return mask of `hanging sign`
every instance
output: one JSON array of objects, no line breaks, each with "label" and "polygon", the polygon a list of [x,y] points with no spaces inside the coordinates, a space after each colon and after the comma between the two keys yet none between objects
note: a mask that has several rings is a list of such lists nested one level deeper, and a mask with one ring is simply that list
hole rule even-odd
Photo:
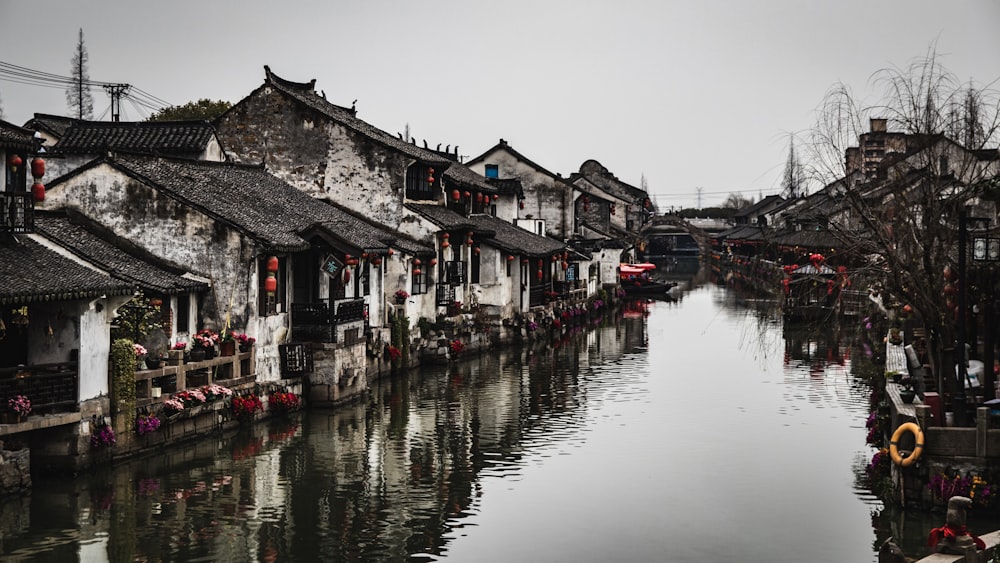
[{"label": "hanging sign", "polygon": [[325,257],[321,268],[324,273],[333,278],[336,278],[342,270],[344,266],[342,262],[337,259],[334,255],[330,254]]}]

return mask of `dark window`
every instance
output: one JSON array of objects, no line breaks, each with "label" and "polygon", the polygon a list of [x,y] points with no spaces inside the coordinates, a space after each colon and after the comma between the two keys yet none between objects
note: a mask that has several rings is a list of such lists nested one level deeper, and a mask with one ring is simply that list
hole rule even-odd
[{"label": "dark window", "polygon": [[463,284],[465,280],[465,264],[460,260],[456,260],[447,262],[446,272],[447,276],[447,283],[452,286],[458,286]]},{"label": "dark window", "polygon": [[[412,283],[411,292],[413,295],[417,295],[426,293],[425,278],[426,274],[419,268],[414,270],[412,277]],[[416,273],[418,270],[420,273]]]},{"label": "dark window", "polygon": [[431,200],[435,199],[435,194],[434,187],[438,185],[437,172],[432,168],[418,163],[410,166],[407,170],[406,179],[406,196],[408,199],[421,200]]},{"label": "dark window", "polygon": [[513,261],[509,259],[506,263],[506,273],[507,277],[511,277],[512,275],[512,267]]},{"label": "dark window", "polygon": [[485,178],[492,178],[496,179],[499,178],[498,169],[498,165],[494,164],[485,164]]},{"label": "dark window", "polygon": [[472,252],[470,256],[470,283],[480,283],[480,272],[481,260],[480,253],[476,252]]},{"label": "dark window", "polygon": [[188,332],[190,329],[190,298],[188,294],[178,294],[177,299],[176,324],[178,332]]}]

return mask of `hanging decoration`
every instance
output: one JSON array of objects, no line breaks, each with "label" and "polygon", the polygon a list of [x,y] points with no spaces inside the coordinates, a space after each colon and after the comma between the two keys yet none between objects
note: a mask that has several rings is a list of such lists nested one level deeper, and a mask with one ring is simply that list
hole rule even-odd
[{"label": "hanging decoration", "polygon": [[460,200],[461,194],[459,190],[455,188],[452,192],[452,197],[455,202],[457,202]]},{"label": "hanging decoration", "polygon": [[31,162],[31,171],[34,181],[31,190],[33,200],[37,203],[44,201],[45,197],[45,187],[41,180],[45,173],[45,162],[41,157],[36,157]]},{"label": "hanging decoration", "polygon": [[272,255],[266,259],[266,266],[267,276],[264,282],[264,287],[268,297],[272,298],[275,296],[277,288],[277,281],[276,274],[279,268],[279,261],[278,257]]},{"label": "hanging decoration", "polygon": [[427,177],[427,181],[428,185],[433,185],[435,179],[433,175],[435,170],[431,167],[429,167],[427,172],[428,176]]},{"label": "hanging decoration", "polygon": [[22,158],[18,155],[14,154],[9,157],[7,162],[9,167],[16,173],[17,169],[23,162]]}]

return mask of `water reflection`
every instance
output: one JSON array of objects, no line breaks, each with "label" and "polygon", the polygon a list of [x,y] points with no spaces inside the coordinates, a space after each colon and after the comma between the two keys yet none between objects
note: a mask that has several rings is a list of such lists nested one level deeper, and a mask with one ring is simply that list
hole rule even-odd
[{"label": "water reflection", "polygon": [[872,560],[886,511],[860,487],[858,478],[872,451],[864,445],[868,389],[853,347],[857,337],[848,329],[813,331],[784,330],[767,303],[708,285],[698,276],[686,278],[678,301],[632,302],[615,318],[581,326],[544,345],[503,351],[377,381],[366,403],[295,414],[233,434],[211,436],[185,448],[126,462],[106,472],[73,479],[37,481],[29,499],[6,499],[0,506],[4,555],[26,561],[165,561],[514,560],[706,560],[769,561],[806,553],[811,561]]}]

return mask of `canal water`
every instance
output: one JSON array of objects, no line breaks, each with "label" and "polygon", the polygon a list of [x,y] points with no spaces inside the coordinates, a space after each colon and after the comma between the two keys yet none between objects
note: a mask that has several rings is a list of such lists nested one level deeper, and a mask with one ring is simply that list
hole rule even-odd
[{"label": "canal water", "polygon": [[125,463],[108,470],[71,479],[37,479],[30,496],[0,501],[0,552],[7,561],[566,561],[875,562],[875,550],[884,536],[911,527],[908,554],[926,537],[924,529],[888,512],[865,491],[861,475],[874,450],[866,444],[869,388],[858,367],[866,362],[850,330],[827,326],[818,335],[782,328],[765,306],[710,284],[694,284],[675,300],[631,304],[621,315],[595,323],[546,346],[501,351],[378,381],[368,401],[334,410],[312,410]]}]

